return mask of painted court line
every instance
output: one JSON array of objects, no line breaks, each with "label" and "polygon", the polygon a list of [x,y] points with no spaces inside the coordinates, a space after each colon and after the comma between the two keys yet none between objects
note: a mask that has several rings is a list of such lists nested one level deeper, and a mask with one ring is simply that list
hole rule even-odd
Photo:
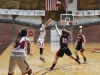
[{"label": "painted court line", "polygon": [[[53,59],[55,58],[53,57],[48,53],[45,51],[44,50],[45,53]],[[58,62],[61,66],[63,64],[58,61]],[[67,75],[64,71],[62,72]],[[62,70],[61,69],[61,71],[62,71]]]}]

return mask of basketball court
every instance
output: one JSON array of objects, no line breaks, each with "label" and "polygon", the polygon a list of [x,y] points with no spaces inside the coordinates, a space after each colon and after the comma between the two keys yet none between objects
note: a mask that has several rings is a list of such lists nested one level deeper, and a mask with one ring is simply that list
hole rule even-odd
[{"label": "basketball court", "polygon": [[[25,28],[29,31],[26,32],[28,33],[27,36],[30,40],[31,42],[31,53],[28,57],[28,60],[31,67],[34,75],[100,75],[100,10],[77,10],[77,6],[78,0],[73,0],[70,4],[70,0],[59,0],[61,3],[55,4],[56,8],[55,7],[56,10],[51,11],[51,9],[52,7],[49,8],[49,7],[44,10],[26,10],[10,9],[12,10],[4,9],[0,9],[0,51],[0,75],[7,75],[8,73],[9,67],[9,63],[10,57],[14,44],[14,39],[18,33],[21,28]],[[56,31],[54,25],[57,24],[60,31],[61,32],[63,28],[70,30],[72,33],[72,34],[69,39],[68,42],[69,49],[71,50],[73,56],[75,56],[74,52],[75,50],[75,41],[77,40],[78,32],[79,34],[79,29],[83,29],[84,30],[84,34],[86,37],[85,51],[84,54],[85,55],[87,59],[87,63],[85,64],[83,63],[84,61],[80,53],[81,52],[78,52],[80,59],[81,64],[79,64],[64,54],[63,58],[60,58],[57,63],[53,70],[51,71],[47,70],[51,67],[55,57],[56,52],[59,50],[59,38]],[[62,3],[62,7],[64,7],[65,12],[66,13],[59,13],[61,14],[55,13],[58,14],[56,21],[54,20],[52,20],[52,22],[48,28],[46,30],[46,34],[44,46],[44,52],[43,54],[46,62],[42,62],[39,58],[40,58],[40,53],[39,55],[40,50],[37,48],[38,44],[37,41],[39,34],[39,25],[44,22],[45,18],[42,22],[43,17],[42,19],[41,16],[44,17],[46,16],[47,12],[52,11],[50,12],[54,13],[56,11],[60,11],[59,9]],[[18,66],[17,67],[14,72],[14,75],[21,75],[21,72]],[[48,4],[52,4],[47,1]],[[65,8],[64,6],[66,4]],[[15,16],[18,15],[17,17]]]},{"label": "basketball court", "polygon": [[[78,64],[67,56],[65,54],[64,57],[59,59],[57,64],[55,68],[53,69],[55,70],[49,71],[47,70],[52,64],[54,60],[55,54],[58,49],[59,48],[55,48],[55,46],[52,46],[52,50],[53,49],[51,52],[51,43],[45,43],[44,55],[46,62],[44,63],[39,60],[39,50],[37,48],[37,43],[33,43],[32,41],[31,49],[32,55],[28,56],[28,59],[31,66],[34,74],[37,75],[70,75],[68,74],[73,75],[99,75],[100,71],[100,55],[99,53],[91,52],[96,49],[94,48],[100,48],[99,45],[100,43],[87,43],[85,46],[85,55],[87,58],[87,63],[85,64],[83,64],[83,59],[80,55],[80,59],[81,63],[80,65]],[[0,56],[0,75],[7,75],[8,71],[9,60],[12,48],[13,45],[11,43],[6,49]],[[17,67],[15,71],[14,75],[21,75],[21,73],[18,67]],[[72,52],[74,52],[75,46],[73,44],[69,44],[69,48],[70,48]],[[53,42],[56,44],[58,44],[58,42]]]}]

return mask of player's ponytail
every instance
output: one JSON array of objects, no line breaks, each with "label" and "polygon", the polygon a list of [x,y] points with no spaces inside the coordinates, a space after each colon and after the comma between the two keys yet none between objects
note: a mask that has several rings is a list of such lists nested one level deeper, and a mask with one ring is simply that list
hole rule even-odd
[{"label": "player's ponytail", "polygon": [[68,34],[69,37],[71,34],[71,32],[65,29],[63,29],[62,32],[64,34]]},{"label": "player's ponytail", "polygon": [[69,37],[70,36],[71,36],[72,33],[69,31],[67,31]]},{"label": "player's ponytail", "polygon": [[19,44],[20,38],[21,40],[21,36],[20,32],[19,32],[15,40],[15,43],[18,44]]}]

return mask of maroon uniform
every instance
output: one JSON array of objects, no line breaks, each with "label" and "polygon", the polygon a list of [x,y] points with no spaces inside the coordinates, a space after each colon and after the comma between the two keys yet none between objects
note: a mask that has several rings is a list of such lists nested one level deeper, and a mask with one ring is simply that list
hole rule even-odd
[{"label": "maroon uniform", "polygon": [[64,35],[63,34],[60,38],[60,48],[58,52],[55,54],[58,56],[63,57],[64,53],[69,56],[72,55],[72,54],[68,47],[68,34]]},{"label": "maroon uniform", "polygon": [[82,43],[84,43],[84,39],[83,39],[82,35],[78,35],[78,40],[76,48],[76,50],[80,50],[82,53],[84,50],[84,48],[82,48]]}]

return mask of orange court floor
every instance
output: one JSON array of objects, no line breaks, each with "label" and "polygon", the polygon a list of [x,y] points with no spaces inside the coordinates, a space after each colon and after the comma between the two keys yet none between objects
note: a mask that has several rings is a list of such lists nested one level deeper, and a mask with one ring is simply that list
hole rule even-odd
[{"label": "orange court floor", "polygon": [[[33,74],[36,75],[100,75],[100,52],[99,54],[100,47],[100,43],[86,43],[85,46],[85,50],[84,55],[85,55],[87,59],[87,63],[85,64],[83,64],[83,59],[79,52],[78,52],[80,59],[81,63],[80,65],[70,58],[68,56],[64,55],[63,58],[61,58],[59,59],[57,64],[54,69],[55,70],[50,71],[46,70],[50,67],[51,67],[52,64],[54,60],[56,52],[59,48],[59,44],[60,43],[56,42],[45,43],[44,53],[44,57],[46,61],[45,63],[41,62],[39,59],[40,55],[39,54],[39,49],[37,47],[37,43],[33,43],[32,41],[31,46],[31,55],[28,56],[28,60],[30,64],[33,71]],[[13,46],[12,42],[0,56],[0,75],[7,75],[8,71],[9,61],[10,56]],[[71,44],[70,42],[69,47],[73,54],[74,57],[75,55],[74,56],[75,47],[73,43],[72,42]],[[21,75],[21,73],[18,67],[15,70],[14,75]]]}]

